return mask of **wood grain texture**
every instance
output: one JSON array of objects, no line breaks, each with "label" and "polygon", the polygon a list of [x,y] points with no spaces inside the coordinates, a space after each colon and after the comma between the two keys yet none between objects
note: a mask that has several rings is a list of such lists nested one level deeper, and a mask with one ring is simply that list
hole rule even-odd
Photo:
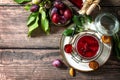
[{"label": "wood grain texture", "polygon": [[[1,6],[0,9],[0,20],[1,18],[0,23],[0,47],[3,48],[5,47],[10,48],[34,48],[32,47],[37,48],[41,48],[52,47],[53,48],[57,47],[57,48],[59,47],[59,43],[61,34],[65,28],[63,27],[59,27],[51,26],[51,35],[47,36],[47,37],[43,34],[40,33],[39,28],[37,31],[37,35],[36,32],[34,36],[40,36],[40,37],[32,38],[28,38],[27,35],[28,27],[27,29],[26,22],[27,18],[30,13],[24,10],[22,6]],[[97,15],[94,15],[95,14],[97,14],[104,11],[114,13],[120,20],[120,7],[102,7],[102,10],[100,11],[93,10],[95,11],[93,12],[94,17]],[[13,2],[11,1],[5,0],[5,2]],[[42,39],[38,39],[41,37]],[[21,40],[19,39],[22,38]],[[4,2],[3,0],[2,2]]]},{"label": "wood grain texture", "polygon": [[[69,68],[61,68],[63,69],[56,68],[51,65],[52,61],[56,59],[62,59],[61,55],[60,57],[59,44],[60,40],[63,30],[67,28],[67,26],[65,27],[58,27],[51,25],[51,35],[47,36],[38,28],[34,33],[32,38],[27,38],[27,33],[28,29],[26,25],[27,18],[30,13],[24,10],[23,5],[20,5],[16,3],[12,0],[0,0],[0,80],[119,80],[120,78],[120,61],[115,58],[114,51],[106,64],[96,71],[94,72],[87,72],[89,73],[82,72],[78,72],[77,70],[77,73],[75,77],[71,77],[68,73]],[[120,21],[120,0],[103,0],[100,4],[102,9],[100,11],[96,8],[97,9],[93,11],[92,16],[95,18],[99,13],[104,12],[110,12],[115,15]],[[68,0],[64,0],[64,2],[73,8],[77,10]]]},{"label": "wood grain texture", "polygon": [[100,2],[101,6],[120,6],[120,0],[101,0],[101,4]]},{"label": "wood grain texture", "polygon": [[114,56],[111,56],[109,60],[108,60],[106,64],[96,71],[94,72],[90,72],[86,73],[80,72],[77,71],[76,77],[73,77],[69,76],[68,72],[69,68],[56,68],[51,65],[52,61],[56,59],[61,59],[61,57],[58,49],[49,50],[49,49],[44,50],[40,50],[28,49],[30,50],[22,49],[1,49],[0,52],[1,57],[0,71],[0,75],[1,75],[10,80],[79,80],[77,79],[84,80],[115,80],[119,80],[120,76],[120,65],[119,61],[116,60]]},{"label": "wood grain texture", "polygon": [[51,34],[48,36],[47,36],[41,32],[40,33],[40,29],[37,29],[35,33],[33,35],[38,37],[30,38],[28,38],[27,33],[28,29],[26,24],[27,20],[27,16],[28,17],[30,13],[25,11],[23,8],[24,7],[9,7],[3,6],[5,7],[0,7],[0,20],[1,18],[0,23],[0,47],[17,47],[22,48],[20,47],[25,48],[25,47],[30,48],[39,48],[43,47],[41,48],[48,47],[58,47],[61,35],[61,34],[65,28],[66,27],[61,27],[51,26]]},{"label": "wood grain texture", "polygon": [[[39,28],[37,29],[33,35],[37,37],[30,38],[29,39],[27,35],[28,29],[26,24],[27,18],[28,17],[30,13],[24,10],[22,6],[20,7],[21,6],[15,7],[1,6],[0,9],[0,48],[48,48],[46,47],[53,48],[58,48],[59,46],[60,40],[62,33],[67,26],[65,27],[60,27],[52,26],[51,24],[51,34],[47,36],[41,32]],[[113,7],[109,9],[107,8],[109,7],[101,7],[103,8],[99,11],[100,10],[94,10],[93,14],[91,14],[95,17],[98,14],[102,12],[110,12],[114,14],[120,19],[120,7]]]}]

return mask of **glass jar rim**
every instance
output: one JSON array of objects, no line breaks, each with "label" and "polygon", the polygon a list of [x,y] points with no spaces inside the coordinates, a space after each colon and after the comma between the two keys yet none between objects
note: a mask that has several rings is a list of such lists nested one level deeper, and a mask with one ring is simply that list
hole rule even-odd
[{"label": "glass jar rim", "polygon": [[[102,13],[98,15],[95,19],[95,27],[97,31],[98,32],[102,34],[110,36],[113,35],[113,34],[118,32],[119,28],[119,21],[118,20],[113,14],[109,13]],[[102,17],[107,17],[112,20],[114,21],[114,25],[115,25],[113,29],[111,30],[109,30],[105,29],[101,23],[101,20],[104,18]],[[109,32],[113,32],[110,34],[108,34],[107,31]],[[104,31],[103,32],[103,30],[104,30]]]},{"label": "glass jar rim", "polygon": [[[86,60],[92,60],[97,58],[101,53],[102,48],[101,47],[101,43],[99,39],[98,40],[97,36],[93,35],[95,34],[86,33],[81,35],[78,34],[75,40],[74,41],[74,46],[75,50],[81,58],[85,59]],[[79,53],[77,49],[77,44],[80,38],[85,36],[92,36],[98,43],[98,49],[95,55],[89,58],[87,57],[85,57],[80,54]]]}]

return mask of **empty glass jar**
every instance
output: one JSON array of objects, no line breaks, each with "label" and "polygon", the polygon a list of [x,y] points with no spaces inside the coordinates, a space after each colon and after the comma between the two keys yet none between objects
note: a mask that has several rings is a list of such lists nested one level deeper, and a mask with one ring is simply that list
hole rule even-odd
[{"label": "empty glass jar", "polygon": [[95,18],[95,24],[96,30],[100,33],[104,35],[111,36],[119,31],[119,22],[117,18],[113,15],[109,13],[103,13],[99,15]]}]

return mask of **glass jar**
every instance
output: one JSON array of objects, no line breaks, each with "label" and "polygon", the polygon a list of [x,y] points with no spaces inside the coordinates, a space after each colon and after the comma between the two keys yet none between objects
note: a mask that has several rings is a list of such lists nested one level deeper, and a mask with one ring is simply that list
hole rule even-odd
[{"label": "glass jar", "polygon": [[111,36],[119,31],[119,22],[115,16],[109,13],[101,13],[103,14],[99,14],[95,19],[95,27],[97,31],[98,32],[104,35]]},{"label": "glass jar", "polygon": [[73,43],[72,44],[74,49],[74,53],[78,53],[76,54],[78,55],[82,58],[81,59],[85,60],[83,62],[95,60],[101,53],[102,49],[102,45],[101,42],[100,42],[96,32],[92,31],[84,31],[86,32],[82,32],[78,34],[75,36],[74,37],[72,41]]}]

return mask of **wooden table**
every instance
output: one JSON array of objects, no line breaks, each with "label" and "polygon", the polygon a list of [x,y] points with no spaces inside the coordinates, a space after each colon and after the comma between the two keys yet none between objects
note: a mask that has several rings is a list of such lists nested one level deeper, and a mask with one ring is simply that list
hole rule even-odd
[{"label": "wooden table", "polygon": [[[59,44],[61,36],[63,30],[67,28],[68,27],[61,27],[51,26],[51,35],[47,36],[39,31],[36,31],[32,38],[27,37],[27,33],[28,29],[26,25],[27,16],[31,13],[24,10],[23,5],[19,5],[17,4],[12,0],[0,0],[0,80],[120,80],[120,61],[115,58],[114,51],[111,55],[111,56],[105,65],[100,68],[99,70],[92,72],[84,73],[86,72],[77,72],[76,76],[75,77],[71,77],[68,73],[69,68],[65,69],[60,69],[56,68],[51,65],[52,61],[56,59],[63,59],[60,55]],[[120,0],[103,0],[100,4],[102,9],[100,11],[96,10],[94,10],[93,15],[91,15],[95,17],[98,13],[103,12],[110,12],[116,15],[120,21]],[[68,4],[75,9],[76,9],[68,0],[64,0],[64,2]]]}]

